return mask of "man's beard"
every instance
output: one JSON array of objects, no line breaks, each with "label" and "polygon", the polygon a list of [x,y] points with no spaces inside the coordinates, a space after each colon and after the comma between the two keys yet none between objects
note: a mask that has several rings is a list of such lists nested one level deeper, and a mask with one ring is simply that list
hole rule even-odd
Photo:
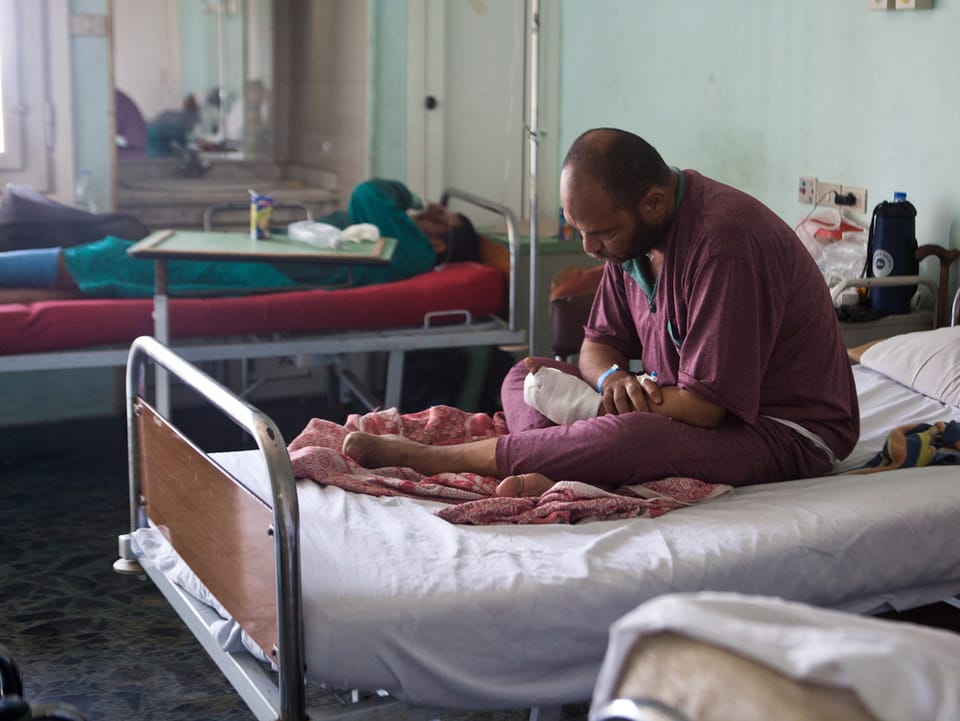
[{"label": "man's beard", "polygon": [[639,213],[635,213],[634,219],[635,223],[635,231],[625,251],[625,257],[615,259],[619,264],[645,255],[656,248],[666,235],[666,224],[651,225],[645,222],[639,217]]}]

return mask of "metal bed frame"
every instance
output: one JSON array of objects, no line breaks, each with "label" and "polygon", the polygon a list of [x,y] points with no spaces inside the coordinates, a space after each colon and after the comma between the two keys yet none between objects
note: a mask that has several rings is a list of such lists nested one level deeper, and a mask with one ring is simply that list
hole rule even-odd
[{"label": "metal bed frame", "polygon": [[[126,376],[130,532],[118,536],[119,556],[113,567],[119,573],[148,575],[259,721],[328,721],[332,719],[391,718],[391,710],[403,710],[405,719],[436,719],[444,710],[410,705],[386,696],[373,695],[360,699],[355,691],[339,709],[306,708],[305,656],[300,555],[300,516],[296,482],[284,439],[273,420],[158,341],[146,336],[136,339],[130,347]],[[209,623],[218,619],[217,613],[172,582],[154,562],[138,559],[132,544],[132,532],[151,523],[147,515],[144,481],[149,469],[147,459],[170,451],[165,439],[175,438],[178,456],[193,454],[214,466],[214,462],[145,402],[149,372],[159,367],[175,377],[251,436],[265,461],[272,494],[268,534],[272,539],[276,599],[275,614],[276,641],[272,648],[266,648],[277,668],[276,674],[247,652],[224,652],[209,630]],[[530,708],[530,721],[557,721],[560,707]],[[224,472],[218,471],[212,483],[205,479],[206,489],[221,483],[240,485],[236,480],[224,481]],[[159,502],[149,504],[156,514]],[[224,537],[225,544],[234,540]]]},{"label": "metal bed frame", "polygon": [[[517,261],[519,246],[514,213],[506,207],[459,189],[447,189],[439,202],[445,207],[454,199],[500,215],[506,223],[509,251],[508,309],[506,320],[496,316],[482,319],[473,318],[469,311],[462,311],[462,322],[456,325],[447,323],[457,312],[443,312],[444,325],[433,325],[437,319],[428,313],[421,326],[379,330],[320,332],[307,334],[197,339],[174,339],[168,344],[183,358],[193,362],[285,357],[302,355],[332,358],[339,378],[367,407],[400,407],[405,352],[424,349],[531,344],[534,334],[535,298],[530,301],[530,326],[526,329],[519,328],[516,309],[518,288]],[[128,346],[119,347],[93,348],[0,356],[0,373],[9,372],[104,367],[124,367],[128,358]],[[382,402],[354,375],[343,361],[345,354],[383,352],[388,354],[384,395]],[[531,238],[530,287],[536,287],[536,240]],[[155,314],[165,308],[166,298],[155,297]],[[160,399],[159,405],[165,406],[167,401]]]},{"label": "metal bed frame", "polygon": [[[126,380],[130,532],[119,536],[119,557],[113,567],[120,573],[147,574],[195,636],[258,719],[287,721],[374,718],[385,718],[402,709],[407,719],[436,719],[441,710],[409,705],[388,697],[357,698],[336,710],[306,708],[304,629],[300,564],[300,514],[296,483],[284,439],[272,420],[153,337],[140,337],[131,345]],[[209,622],[218,618],[216,612],[173,583],[152,561],[144,559],[141,565],[132,543],[132,533],[140,528],[165,521],[147,517],[147,505],[155,515],[160,501],[146,500],[145,478],[154,473],[150,486],[164,481],[176,486],[181,479],[166,477],[170,468],[154,468],[156,462],[175,457],[172,461],[196,470],[191,454],[210,465],[218,465],[146,403],[148,373],[159,366],[176,377],[253,438],[265,463],[271,490],[270,508],[264,508],[266,533],[272,538],[259,553],[267,554],[275,573],[275,641],[259,645],[271,655],[279,671],[275,672],[246,652],[225,652],[209,632]],[[610,714],[600,718],[630,721],[679,721],[682,717],[652,700],[625,700],[603,711]],[[555,707],[531,708],[530,721],[557,719],[560,709]],[[221,528],[216,542],[230,545],[235,541]],[[217,469],[216,482],[241,485]],[[210,489],[214,484],[190,470],[188,474]],[[220,548],[204,548],[204,552],[217,559]],[[960,290],[953,299],[954,309],[960,308]],[[167,445],[165,439],[175,435],[177,446]],[[209,591],[219,598],[218,589],[211,586]],[[955,313],[950,324],[960,322]]]}]

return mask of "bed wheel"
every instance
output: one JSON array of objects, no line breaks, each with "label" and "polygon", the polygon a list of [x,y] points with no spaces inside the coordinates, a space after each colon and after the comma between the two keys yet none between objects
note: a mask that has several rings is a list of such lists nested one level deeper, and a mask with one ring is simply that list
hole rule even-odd
[{"label": "bed wheel", "polygon": [[113,570],[118,573],[124,575],[143,575],[144,572],[140,564],[135,560],[131,560],[122,558],[118,558],[113,564]]},{"label": "bed wheel", "polygon": [[113,564],[113,570],[122,575],[143,575],[143,569],[136,559],[136,555],[132,549],[131,540],[132,536],[129,534],[122,534],[118,536],[118,558]]}]

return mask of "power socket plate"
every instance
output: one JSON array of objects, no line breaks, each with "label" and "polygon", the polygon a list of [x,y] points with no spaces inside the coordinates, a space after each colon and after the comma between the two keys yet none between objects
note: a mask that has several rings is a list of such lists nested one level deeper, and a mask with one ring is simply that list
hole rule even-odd
[{"label": "power socket plate", "polygon": [[867,192],[866,188],[854,186],[850,186],[842,185],[839,191],[841,195],[853,194],[854,198],[853,204],[843,206],[851,209],[851,210],[865,214],[867,211]]},{"label": "power socket plate", "polygon": [[816,201],[815,195],[816,191],[816,178],[812,176],[800,176],[798,186],[798,202],[805,204],[814,204]]},{"label": "power socket plate", "polygon": [[[854,212],[867,213],[867,188],[820,181],[815,176],[800,176],[798,184],[798,202],[806,204],[814,204],[826,207],[835,207],[848,208]],[[853,204],[837,204],[835,200],[838,194],[842,196],[853,193],[854,199]]]}]

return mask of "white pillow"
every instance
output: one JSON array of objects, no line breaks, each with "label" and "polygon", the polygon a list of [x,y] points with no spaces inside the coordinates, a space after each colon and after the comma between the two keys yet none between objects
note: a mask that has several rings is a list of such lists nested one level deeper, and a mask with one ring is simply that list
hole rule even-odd
[{"label": "white pillow", "polygon": [[881,341],[864,351],[859,363],[923,394],[955,406],[960,406],[960,326],[903,334]]}]

